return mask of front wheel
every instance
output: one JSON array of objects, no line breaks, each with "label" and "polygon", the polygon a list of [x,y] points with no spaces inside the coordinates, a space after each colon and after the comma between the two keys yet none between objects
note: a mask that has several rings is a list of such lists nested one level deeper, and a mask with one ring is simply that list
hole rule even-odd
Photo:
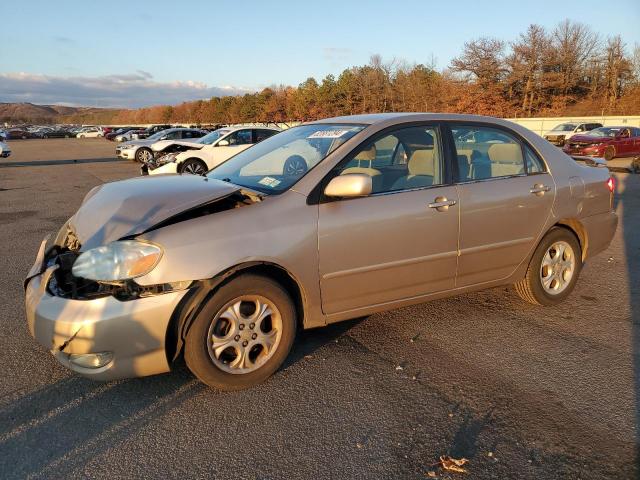
[{"label": "front wheel", "polygon": [[254,386],[266,380],[280,367],[288,355],[294,342],[296,330],[296,312],[290,296],[278,283],[266,277],[255,275],[241,275],[223,286],[208,300],[188,330],[185,343],[185,360],[188,367],[201,381],[210,386],[222,390],[238,390]]},{"label": "front wheel", "polygon": [[135,156],[136,161],[140,163],[146,163],[153,159],[153,154],[151,150],[147,148],[139,148],[136,153]]},{"label": "front wheel", "polygon": [[574,288],[582,267],[582,259],[580,244],[573,233],[563,228],[553,228],[542,240],[536,249],[529,265],[525,278],[515,284],[515,288],[520,297],[530,303],[541,305],[556,305],[568,297]]},{"label": "front wheel", "polygon": [[184,173],[196,175],[205,175],[208,170],[206,165],[203,161],[193,158],[185,160],[183,164],[182,163],[181,173]]}]

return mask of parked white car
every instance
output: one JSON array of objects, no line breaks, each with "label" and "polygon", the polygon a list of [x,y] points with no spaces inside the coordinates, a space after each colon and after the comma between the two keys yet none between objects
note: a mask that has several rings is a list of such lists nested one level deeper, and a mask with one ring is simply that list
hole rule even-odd
[{"label": "parked white car", "polygon": [[104,135],[102,128],[98,127],[85,127],[78,132],[76,136],[78,138],[94,138],[103,137]]},{"label": "parked white car", "polygon": [[0,157],[5,158],[10,156],[11,154],[11,150],[8,144],[2,141],[0,141]]},{"label": "parked white car", "polygon": [[592,123],[570,122],[568,123],[563,123],[556,126],[551,130],[547,132],[543,135],[546,140],[555,145],[559,146],[563,146],[568,139],[575,135],[584,133],[597,128],[602,127],[602,123]]},{"label": "parked white car", "polygon": [[226,127],[218,129],[195,141],[189,142],[157,142],[151,147],[154,152],[168,152],[164,155],[160,155],[150,161],[146,162],[141,169],[141,174],[187,173],[201,175],[205,173],[231,157],[257,143],[281,131],[274,127],[240,126],[238,127]]}]

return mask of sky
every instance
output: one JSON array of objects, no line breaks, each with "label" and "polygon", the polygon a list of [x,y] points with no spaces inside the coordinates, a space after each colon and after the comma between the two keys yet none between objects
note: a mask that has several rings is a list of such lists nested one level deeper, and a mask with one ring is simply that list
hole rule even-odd
[{"label": "sky", "polygon": [[640,0],[519,1],[459,0],[448,2],[425,0],[313,1],[188,1],[138,0],[131,2],[116,0],[103,1],[29,0],[11,3],[10,8],[0,8],[0,102],[20,102],[97,106],[135,107],[159,104],[172,104],[219,95],[242,94],[278,84],[297,85],[310,76],[320,79],[329,73],[337,75],[346,68],[367,63],[372,54],[381,54],[384,60],[400,59],[412,63],[430,63],[434,59],[438,69],[446,68],[452,58],[460,53],[466,40],[490,35],[508,41],[514,40],[533,22],[550,29],[566,18],[588,25],[604,37],[620,34],[630,50],[640,42]]}]

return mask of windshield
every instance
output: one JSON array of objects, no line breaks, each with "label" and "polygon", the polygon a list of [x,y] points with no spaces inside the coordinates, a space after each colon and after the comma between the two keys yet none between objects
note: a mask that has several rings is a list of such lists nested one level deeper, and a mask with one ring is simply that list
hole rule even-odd
[{"label": "windshield", "polygon": [[166,130],[162,130],[148,137],[149,140],[158,140],[162,137],[167,133]]},{"label": "windshield", "polygon": [[589,131],[587,135],[591,136],[600,137],[615,137],[621,129],[621,128],[602,127]]},{"label": "windshield", "polygon": [[309,170],[319,163],[330,153],[364,128],[363,125],[315,124],[294,127],[271,137],[239,153],[211,171],[208,177],[226,181],[265,193],[280,193],[290,188]]},{"label": "windshield", "polygon": [[225,135],[231,131],[228,129],[218,129],[211,132],[199,139],[197,143],[205,144],[209,145],[213,143],[221,137]]},{"label": "windshield", "polygon": [[564,124],[560,124],[555,127],[554,127],[552,131],[572,131],[576,128],[577,124],[567,123],[562,123]]}]

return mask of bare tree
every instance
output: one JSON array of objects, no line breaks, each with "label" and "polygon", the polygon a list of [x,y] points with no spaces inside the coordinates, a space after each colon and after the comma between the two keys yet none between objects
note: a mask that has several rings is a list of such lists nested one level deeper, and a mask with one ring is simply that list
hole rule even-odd
[{"label": "bare tree", "polygon": [[504,55],[505,43],[501,40],[485,37],[484,37],[465,43],[463,52],[460,56],[453,59],[451,63],[451,67],[452,71],[470,74],[476,79],[479,84],[484,86],[499,83],[503,78],[506,72],[506,68]]}]

